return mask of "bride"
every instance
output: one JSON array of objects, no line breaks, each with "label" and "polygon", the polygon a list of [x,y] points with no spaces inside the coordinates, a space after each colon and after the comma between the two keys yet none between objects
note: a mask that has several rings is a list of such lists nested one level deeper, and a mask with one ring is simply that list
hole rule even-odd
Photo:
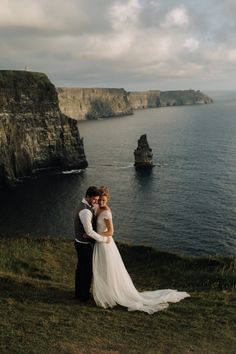
[{"label": "bride", "polygon": [[[116,245],[112,237],[110,243],[102,243],[96,242],[94,247],[93,258],[93,296],[97,305],[104,308],[111,308],[118,304],[128,308],[129,311],[133,311],[137,310],[146,312],[149,314],[162,310],[168,307],[168,302],[177,302],[185,298],[191,296],[187,293],[169,289],[161,290],[138,292],[135,287],[124,265],[123,261]],[[99,207],[97,213],[97,232],[104,236],[113,236],[113,229],[112,214],[110,209],[107,204],[109,197],[109,190],[105,187],[101,187],[100,190]]]}]

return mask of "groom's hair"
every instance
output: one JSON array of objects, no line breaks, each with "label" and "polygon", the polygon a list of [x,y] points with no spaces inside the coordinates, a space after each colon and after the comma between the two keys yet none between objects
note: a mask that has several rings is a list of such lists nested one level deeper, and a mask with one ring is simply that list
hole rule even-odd
[{"label": "groom's hair", "polygon": [[94,186],[90,186],[87,190],[86,193],[86,197],[93,197],[100,196],[100,192],[98,188]]}]

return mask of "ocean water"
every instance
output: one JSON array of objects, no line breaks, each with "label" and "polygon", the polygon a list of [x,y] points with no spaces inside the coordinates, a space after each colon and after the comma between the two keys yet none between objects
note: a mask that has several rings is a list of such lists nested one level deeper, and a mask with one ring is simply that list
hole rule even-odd
[{"label": "ocean water", "polygon": [[[78,203],[89,185],[107,185],[111,191],[110,205],[113,213],[116,240],[132,244],[147,245],[164,250],[197,256],[202,255],[236,255],[236,92],[208,92],[214,100],[214,104],[208,105],[160,108],[136,111],[132,116],[105,119],[97,121],[79,122],[80,135],[84,137],[85,150],[89,166],[86,171],[56,175],[26,180],[14,189],[9,191],[0,191],[0,235],[9,237],[24,236],[39,237],[43,236],[54,237],[73,238],[73,217]],[[138,173],[133,166],[134,160],[133,152],[137,146],[137,141],[141,134],[147,134],[149,144],[153,151],[153,159],[155,166],[150,173]]]}]

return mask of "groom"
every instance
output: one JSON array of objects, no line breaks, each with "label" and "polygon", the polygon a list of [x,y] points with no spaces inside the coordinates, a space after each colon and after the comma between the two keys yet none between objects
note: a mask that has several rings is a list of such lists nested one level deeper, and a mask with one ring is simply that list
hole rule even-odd
[{"label": "groom", "polygon": [[[81,202],[77,210],[74,221],[75,239],[75,248],[77,252],[78,259],[77,266],[75,274],[75,297],[82,301],[88,301],[91,297],[90,293],[90,289],[92,278],[92,263],[93,245],[95,241],[109,243],[110,239],[109,237],[102,236],[94,231],[94,226],[96,222],[95,217],[94,211],[94,207],[98,204],[99,194],[100,194],[98,188],[94,186],[90,186],[87,190],[85,196]],[[84,238],[85,233],[88,237]]]}]

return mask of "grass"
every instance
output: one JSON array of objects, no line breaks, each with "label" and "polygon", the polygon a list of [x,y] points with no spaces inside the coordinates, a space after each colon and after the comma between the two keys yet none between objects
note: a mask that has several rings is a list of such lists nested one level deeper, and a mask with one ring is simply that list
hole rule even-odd
[{"label": "grass", "polygon": [[127,268],[137,288],[141,290],[164,288],[172,288],[189,292],[192,297],[175,304],[170,304],[169,308],[153,315],[148,315],[141,312],[129,312],[120,306],[107,310],[99,308],[93,304],[81,305],[74,298],[74,271],[76,263],[76,256],[72,241],[22,238],[13,240],[5,239],[0,240],[0,308],[1,312],[0,329],[0,354],[114,354],[118,353],[177,354],[218,354],[222,353],[229,354],[236,353],[236,259],[228,257],[190,258],[162,252],[146,247],[133,247],[122,244],[119,248]]}]

